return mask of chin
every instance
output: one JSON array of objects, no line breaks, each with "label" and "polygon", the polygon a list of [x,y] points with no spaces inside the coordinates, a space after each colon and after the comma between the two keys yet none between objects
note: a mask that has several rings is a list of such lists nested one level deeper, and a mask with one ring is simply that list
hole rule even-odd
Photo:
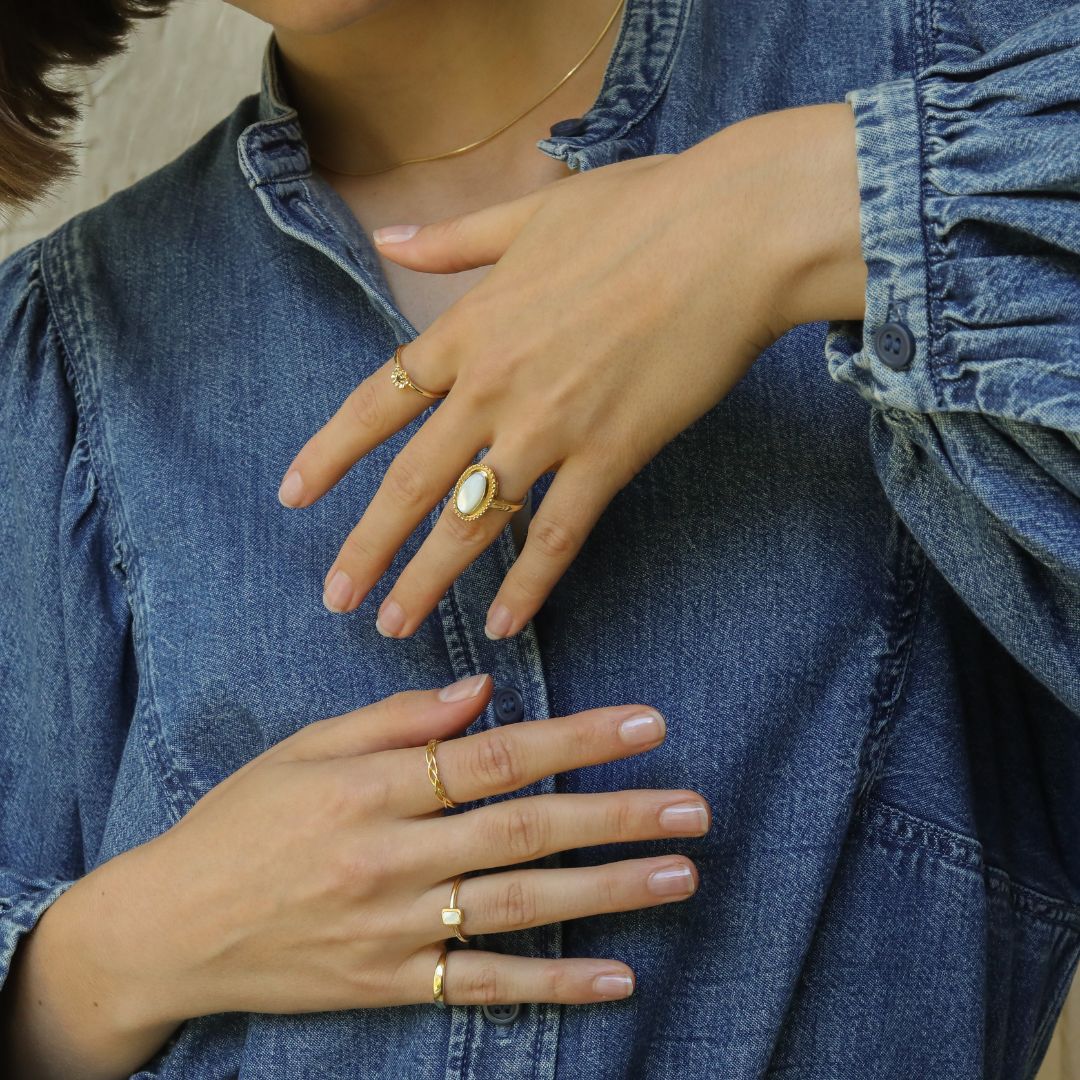
[{"label": "chin", "polygon": [[392,5],[399,0],[306,0],[302,3],[297,3],[293,0],[225,0],[230,4],[249,13],[275,27],[295,33],[317,35],[338,31],[363,18]]}]

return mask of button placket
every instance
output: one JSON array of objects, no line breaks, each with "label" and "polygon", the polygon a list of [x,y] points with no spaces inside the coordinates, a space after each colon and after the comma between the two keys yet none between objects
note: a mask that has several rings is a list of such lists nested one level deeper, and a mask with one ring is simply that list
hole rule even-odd
[{"label": "button placket", "polygon": [[[487,671],[494,683],[491,702],[467,733],[550,715],[538,641],[532,623],[512,638],[491,642],[483,632],[488,607],[517,554],[509,526],[455,582],[439,607],[447,648],[456,678]],[[561,1006],[548,1002],[532,1003],[502,1003],[449,1009],[451,1028],[450,1046],[459,1049],[449,1055],[446,1073],[448,1080],[486,1080],[493,1075],[507,1080],[555,1080]],[[562,924],[557,922],[521,930],[472,936],[469,948],[544,959],[562,956]],[[555,777],[547,776],[519,790],[480,800],[464,808],[555,791]],[[558,852],[527,865],[531,867],[559,867]],[[479,872],[498,873],[509,866]]]}]

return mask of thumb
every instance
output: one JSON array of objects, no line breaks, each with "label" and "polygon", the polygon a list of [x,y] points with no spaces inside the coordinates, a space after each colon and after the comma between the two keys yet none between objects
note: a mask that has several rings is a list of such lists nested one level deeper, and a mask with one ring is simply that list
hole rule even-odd
[{"label": "thumb", "polygon": [[371,235],[379,251],[398,264],[414,270],[436,273],[452,273],[471,268],[493,264],[503,255],[542,200],[542,192],[536,191],[517,199],[495,204],[473,212],[449,217],[423,225],[391,225],[375,229]]}]

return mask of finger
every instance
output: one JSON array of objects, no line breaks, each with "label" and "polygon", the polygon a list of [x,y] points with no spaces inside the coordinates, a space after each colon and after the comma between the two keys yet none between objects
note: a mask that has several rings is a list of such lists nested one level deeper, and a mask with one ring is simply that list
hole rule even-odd
[{"label": "finger", "polygon": [[[464,947],[447,947],[443,985],[443,1002],[447,1005],[533,1003],[542,1002],[581,1004],[630,996],[634,989],[634,973],[629,967],[617,961],[587,958],[532,958]],[[433,974],[444,945],[435,945],[418,952],[404,967],[402,974],[414,991],[408,1002],[427,1003],[433,1002]]]},{"label": "finger", "polygon": [[273,748],[276,753],[291,760],[317,760],[361,756],[407,747],[420,748],[431,738],[447,738],[468,726],[486,706],[491,695],[492,683],[489,675],[481,674],[465,678],[440,689],[403,691],[357,710],[313,722],[282,740]]},{"label": "finger", "polygon": [[[459,885],[455,906],[463,913],[459,926],[466,937],[527,929],[540,925],[598,914],[629,911],[685,899],[695,892],[699,883],[695,865],[688,858],[667,856],[633,859],[586,867],[514,870],[465,878]],[[442,910],[448,906],[453,879],[438,884],[421,897],[411,918],[419,935],[432,942],[443,939],[454,930],[442,922]]]},{"label": "finger", "polygon": [[471,417],[464,415],[451,394],[444,405],[429,417],[391,463],[367,509],[346,538],[324,581],[324,602],[331,611],[346,612],[356,609],[391,563],[405,541],[440,500],[485,443],[488,434],[470,426]]},{"label": "finger", "polygon": [[434,872],[445,878],[469,871],[529,862],[559,851],[622,842],[704,835],[712,821],[708,805],[696,791],[636,789],[624,791],[593,793],[554,793],[520,797],[481,806],[463,813],[414,820],[406,826],[416,830],[419,839],[402,853],[410,871],[417,875]]},{"label": "finger", "polygon": [[427,272],[450,273],[494,263],[502,256],[526,223],[549,195],[543,187],[516,199],[502,202],[468,213],[448,217],[420,226],[390,225],[375,229],[372,236],[380,252],[400,265]]},{"label": "finger", "polygon": [[618,489],[609,474],[577,458],[569,458],[558,470],[530,524],[524,546],[505,578],[488,611],[484,634],[490,639],[497,640],[517,634],[536,613],[578,553],[602,513]]},{"label": "finger", "polygon": [[[383,636],[400,638],[411,635],[435,606],[453,582],[495,539],[509,521],[509,512],[491,508],[474,520],[465,521],[455,513],[455,498],[451,496],[434,527],[396,581],[380,607],[376,624]],[[542,473],[544,466],[530,468],[527,462],[504,463],[496,446],[482,460],[492,467],[499,481],[498,498],[511,502],[522,502],[536,478]]]},{"label": "finger", "polygon": [[[629,705],[591,710],[566,717],[529,721],[495,728],[440,743],[435,750],[438,774],[448,798],[459,804],[514,791],[547,776],[586,766],[620,759],[659,745],[665,737],[665,721],[657,711],[643,706]],[[414,743],[407,749],[389,751],[370,763],[386,775],[401,778],[388,795],[387,810],[398,817],[420,816],[442,808],[431,784],[416,782],[426,774],[426,752]]]},{"label": "finger", "polygon": [[[332,488],[358,460],[389,438],[435,402],[408,388],[398,389],[390,380],[395,363],[392,355],[385,363],[352,390],[329,420],[310,437],[287,468],[279,488],[278,498],[283,505],[292,508],[308,506]],[[453,375],[439,345],[431,338],[419,337],[401,351],[401,363],[420,386],[435,391],[446,389],[453,383]]]}]

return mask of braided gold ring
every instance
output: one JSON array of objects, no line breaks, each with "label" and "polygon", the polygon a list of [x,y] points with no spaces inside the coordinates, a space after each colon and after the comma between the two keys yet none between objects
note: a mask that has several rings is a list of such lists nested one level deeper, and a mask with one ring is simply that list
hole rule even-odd
[{"label": "braided gold ring", "polygon": [[427,398],[434,399],[440,399],[446,397],[449,391],[441,392],[433,392],[423,388],[412,380],[401,363],[400,355],[408,341],[398,345],[393,356],[393,368],[390,374],[391,381],[395,388],[402,390],[410,389]]},{"label": "braided gold ring", "polygon": [[427,744],[426,751],[427,770],[428,776],[434,788],[436,795],[446,808],[452,808],[458,805],[448,797],[439,777],[435,751],[436,746],[440,740],[433,737]]}]

